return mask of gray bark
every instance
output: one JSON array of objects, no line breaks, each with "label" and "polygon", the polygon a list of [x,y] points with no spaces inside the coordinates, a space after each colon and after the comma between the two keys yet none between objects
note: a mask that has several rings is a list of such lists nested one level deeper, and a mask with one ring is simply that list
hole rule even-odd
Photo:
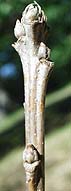
[{"label": "gray bark", "polygon": [[[49,76],[50,73],[53,67],[53,63],[49,61],[50,53],[50,49],[46,46],[45,41],[46,41],[46,37],[48,33],[46,25],[47,20],[45,16],[43,11],[42,11],[40,6],[34,1],[35,2],[31,4],[26,7],[22,15],[21,21],[17,20],[16,23],[14,30],[14,35],[15,33],[16,38],[18,38],[17,42],[12,45],[15,48],[19,55],[21,60],[23,69],[24,77],[25,97],[25,105],[24,103],[25,109],[25,122],[26,142],[26,149],[24,156],[24,165],[26,172],[26,178],[28,183],[27,190],[30,191],[38,191],[36,190],[44,191],[44,112],[45,102],[46,86]],[[37,152],[38,158],[37,156],[35,161],[33,154],[33,153]],[[32,161],[27,159],[27,154],[30,159],[32,155]],[[28,176],[27,177],[28,167],[29,169],[29,178],[27,178]],[[39,173],[39,178],[38,176]]]}]

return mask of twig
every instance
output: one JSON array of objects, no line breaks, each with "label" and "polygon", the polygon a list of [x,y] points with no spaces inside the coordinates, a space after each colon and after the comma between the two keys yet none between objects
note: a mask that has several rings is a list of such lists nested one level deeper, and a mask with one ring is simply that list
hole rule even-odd
[{"label": "twig", "polygon": [[24,157],[24,165],[26,173],[27,190],[30,191],[44,191],[44,139],[44,112],[45,102],[46,86],[49,76],[50,73],[53,67],[53,63],[49,60],[50,54],[50,50],[46,45],[45,43],[47,34],[48,34],[47,25],[46,23],[47,19],[45,16],[43,11],[42,11],[40,6],[34,0],[34,3],[32,3],[26,7],[22,15],[21,22],[18,19],[15,26],[14,33],[15,35],[18,39],[16,43],[12,45],[16,50],[20,56],[22,64],[24,76],[25,96],[25,122],[26,142],[26,148],[23,155]]}]

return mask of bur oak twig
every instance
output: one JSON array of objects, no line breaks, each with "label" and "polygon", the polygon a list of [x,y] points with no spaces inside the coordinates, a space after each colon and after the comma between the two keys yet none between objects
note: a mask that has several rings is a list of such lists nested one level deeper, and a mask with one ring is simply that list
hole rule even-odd
[{"label": "bur oak twig", "polygon": [[14,30],[15,37],[19,40],[12,45],[15,48],[19,55],[22,63],[24,77],[25,97],[25,119],[26,147],[24,151],[23,156],[24,166],[26,173],[27,190],[30,191],[44,191],[44,170],[44,119],[44,110],[45,104],[46,84],[47,84],[50,73],[53,67],[53,63],[49,60],[50,56],[50,50],[46,45],[46,38],[48,35],[47,23],[47,19],[43,11],[39,5],[34,0],[34,3],[29,4],[25,9],[22,15],[21,21],[17,20],[16,23]]}]

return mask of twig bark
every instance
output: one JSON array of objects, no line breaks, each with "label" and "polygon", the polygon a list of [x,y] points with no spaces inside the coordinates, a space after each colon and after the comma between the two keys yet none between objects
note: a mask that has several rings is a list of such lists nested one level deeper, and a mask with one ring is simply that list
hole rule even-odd
[{"label": "twig bark", "polygon": [[40,6],[34,1],[35,2],[31,4],[26,7],[22,15],[21,22],[17,19],[14,31],[16,38],[18,38],[17,42],[12,45],[16,50],[20,56],[22,64],[24,76],[25,96],[25,105],[24,103],[25,109],[25,122],[26,142],[26,149],[23,154],[24,158],[24,165],[26,173],[27,189],[29,191],[36,191],[41,190],[39,191],[44,191],[44,112],[45,102],[46,86],[49,76],[50,73],[53,67],[53,63],[49,60],[50,54],[50,50],[46,45],[45,40],[46,42],[46,37],[48,33],[47,26],[46,21],[47,23],[47,19],[45,16],[43,11],[42,11]]}]

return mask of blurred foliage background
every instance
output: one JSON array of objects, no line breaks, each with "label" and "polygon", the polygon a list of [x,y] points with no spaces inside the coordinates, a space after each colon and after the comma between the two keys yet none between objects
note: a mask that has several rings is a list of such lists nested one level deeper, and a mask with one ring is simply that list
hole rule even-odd
[{"label": "blurred foliage background", "polygon": [[[46,162],[46,190],[51,191],[71,191],[71,162],[70,164],[71,156],[71,120],[71,1],[69,0],[36,0],[42,7],[46,14],[48,19],[48,23],[50,27],[49,35],[47,41],[47,45],[51,50],[51,59],[55,63],[53,71],[48,84],[46,100],[45,115],[45,122],[46,142],[45,146],[46,156],[45,158]],[[21,18],[22,12],[27,5],[33,1],[27,0],[0,0],[0,191],[25,191],[25,183],[24,170],[22,166],[22,152],[24,145],[25,140],[24,135],[24,115],[23,106],[24,98],[24,88],[23,75],[21,63],[18,54],[13,49],[11,45],[16,39],[15,39],[13,31],[17,18]]]}]

